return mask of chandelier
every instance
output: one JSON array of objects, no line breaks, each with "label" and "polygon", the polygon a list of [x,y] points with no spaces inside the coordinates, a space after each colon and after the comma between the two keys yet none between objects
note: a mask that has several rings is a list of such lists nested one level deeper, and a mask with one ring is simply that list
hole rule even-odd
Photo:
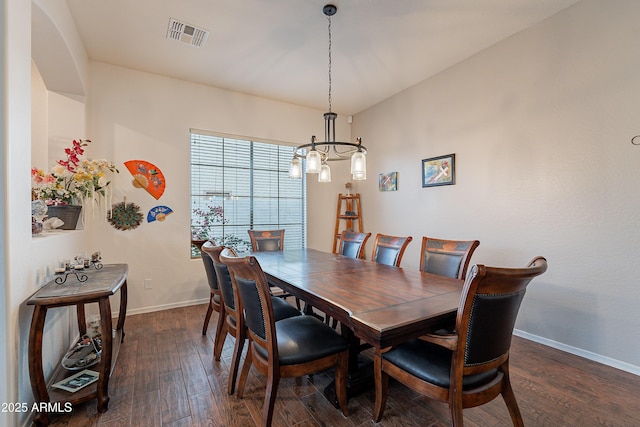
[{"label": "chandelier", "polygon": [[325,141],[317,141],[316,135],[311,137],[311,142],[295,147],[290,165],[289,172],[289,178],[302,178],[302,159],[306,161],[306,173],[318,173],[318,182],[331,182],[331,173],[328,161],[351,160],[351,172],[353,180],[366,180],[366,148],[361,143],[361,139],[357,138],[355,143],[349,142],[337,142],[335,135],[335,121],[338,115],[332,112],[331,79],[332,52],[331,33],[331,17],[338,11],[336,6],[330,4],[323,6],[323,12],[328,18],[328,103],[329,111],[323,114],[325,125]]}]

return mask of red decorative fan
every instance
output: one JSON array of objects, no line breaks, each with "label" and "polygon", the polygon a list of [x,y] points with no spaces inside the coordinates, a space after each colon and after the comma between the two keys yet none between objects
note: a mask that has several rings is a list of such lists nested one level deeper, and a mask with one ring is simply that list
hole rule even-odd
[{"label": "red decorative fan", "polygon": [[147,161],[139,160],[131,160],[124,163],[126,167],[133,176],[133,183],[134,187],[144,189],[156,199],[160,198],[165,190],[166,182],[163,174],[155,165]]}]

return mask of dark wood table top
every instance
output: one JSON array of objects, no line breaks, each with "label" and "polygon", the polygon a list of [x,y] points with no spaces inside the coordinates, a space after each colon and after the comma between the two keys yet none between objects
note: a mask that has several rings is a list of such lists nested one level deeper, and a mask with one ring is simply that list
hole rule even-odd
[{"label": "dark wood table top", "polygon": [[277,252],[256,252],[252,254],[257,258],[263,270],[271,280],[287,291],[335,318],[354,332],[357,337],[378,348],[396,344],[421,335],[425,328],[457,309],[464,281],[416,271],[387,266],[369,261],[354,259],[311,249]]}]

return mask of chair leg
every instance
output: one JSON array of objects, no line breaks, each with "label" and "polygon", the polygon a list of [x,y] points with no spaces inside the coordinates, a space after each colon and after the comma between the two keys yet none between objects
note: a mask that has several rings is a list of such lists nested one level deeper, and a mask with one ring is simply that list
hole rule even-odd
[{"label": "chair leg", "polygon": [[340,407],[344,416],[348,416],[349,412],[348,411],[347,386],[347,381],[349,362],[349,355],[348,351],[343,351],[339,356],[338,366],[336,368],[336,374],[335,381],[336,395]]},{"label": "chair leg", "polygon": [[213,310],[213,294],[211,294],[210,297],[209,306],[208,306],[204,321],[202,332],[202,335],[206,335],[208,327]]},{"label": "chair leg", "polygon": [[377,423],[381,420],[386,404],[388,389],[389,376],[382,369],[382,359],[380,354],[376,354],[374,357],[374,368],[375,390],[375,399],[373,421]]},{"label": "chair leg", "polygon": [[244,363],[241,372],[239,380],[237,394],[238,398],[242,398],[245,386],[252,363],[252,352],[251,350],[252,346],[251,339],[249,339],[248,346],[247,354],[245,357]]},{"label": "chair leg", "polygon": [[463,427],[463,409],[461,391],[459,396],[454,395],[454,393],[450,392],[449,406],[451,417],[451,423],[452,427]]},{"label": "chair leg", "polygon": [[503,366],[503,370],[504,376],[503,381],[503,385],[501,393],[507,407],[509,411],[514,427],[522,427],[524,426],[521,414],[512,388],[510,382],[508,370],[509,367]]},{"label": "chair leg", "polygon": [[273,372],[273,375],[267,378],[266,392],[264,404],[263,409],[263,416],[262,425],[265,427],[271,426],[273,414],[280,378],[279,372]]},{"label": "chair leg", "polygon": [[235,389],[237,375],[243,348],[245,343],[246,335],[244,331],[238,331],[236,338],[236,341],[234,346],[234,350],[228,382],[228,394],[230,395],[234,393]]},{"label": "chair leg", "polygon": [[225,318],[226,314],[224,307],[221,307],[221,310],[219,314],[218,321],[216,327],[216,334],[214,338],[214,360],[219,361],[221,357],[221,354],[228,331]]}]

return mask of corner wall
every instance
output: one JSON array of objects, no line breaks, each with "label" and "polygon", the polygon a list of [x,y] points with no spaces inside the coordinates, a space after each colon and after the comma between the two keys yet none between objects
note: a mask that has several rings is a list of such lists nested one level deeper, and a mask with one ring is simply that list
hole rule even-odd
[{"label": "corner wall", "polygon": [[[479,239],[481,243],[471,262],[500,266],[523,266],[535,255],[547,257],[550,270],[531,284],[516,325],[522,335],[640,375],[640,342],[635,338],[640,327],[637,249],[640,238],[640,147],[630,144],[631,136],[639,134],[638,103],[640,96],[640,52],[638,45],[640,3],[627,1],[606,2],[586,0],[355,116],[353,133],[368,141],[370,179],[357,187],[362,196],[366,231],[414,236],[403,259],[404,268],[418,268],[421,236],[457,239]],[[421,159],[456,153],[456,186],[421,188]],[[398,192],[378,192],[376,177],[378,173],[399,171]]]}]

